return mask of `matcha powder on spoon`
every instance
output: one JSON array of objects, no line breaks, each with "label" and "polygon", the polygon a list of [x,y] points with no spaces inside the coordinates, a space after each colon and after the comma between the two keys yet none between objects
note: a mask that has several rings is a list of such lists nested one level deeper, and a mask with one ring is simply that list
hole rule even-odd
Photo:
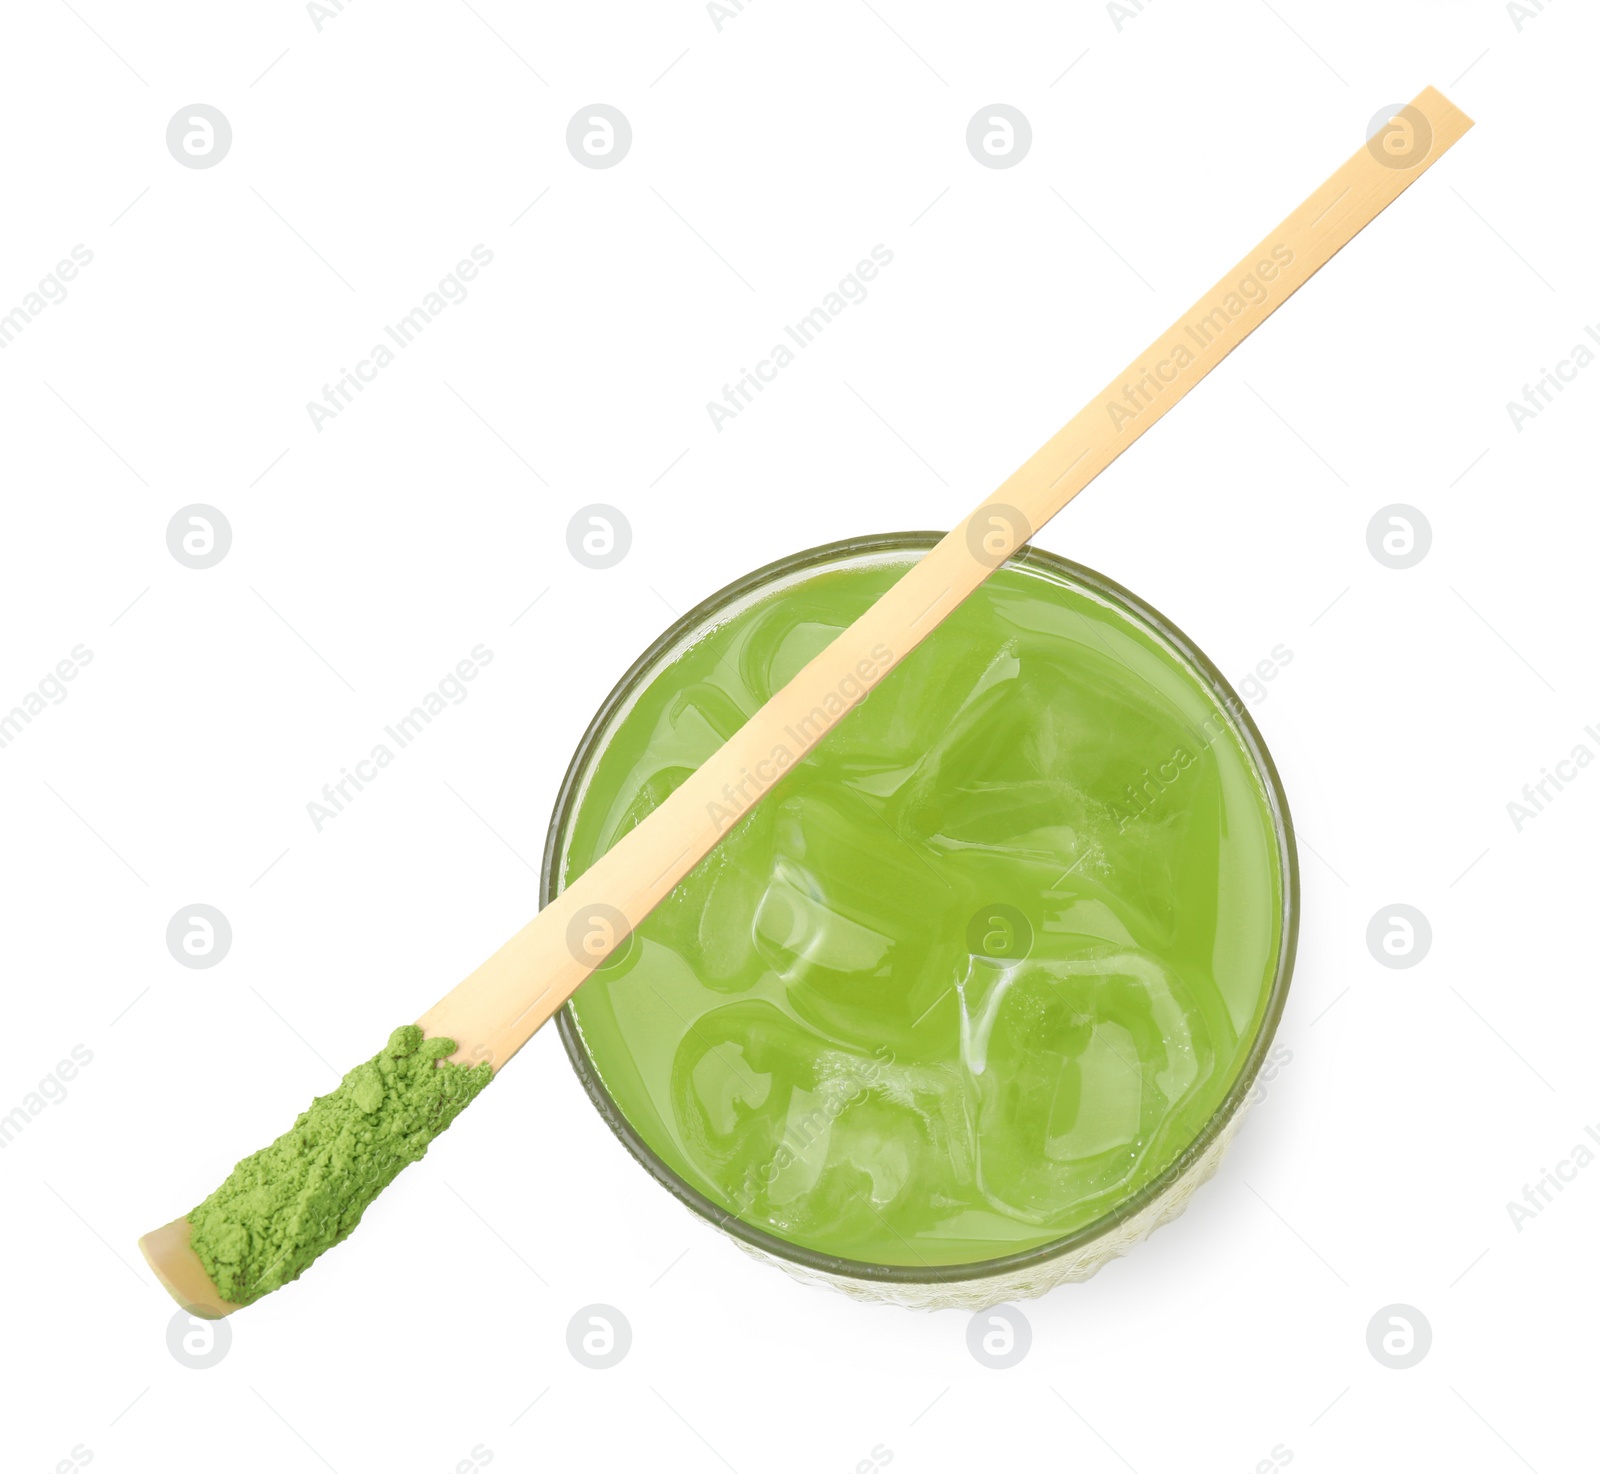
[{"label": "matcha powder on spoon", "polygon": [[445,1038],[424,1039],[421,1029],[412,1024],[395,1030],[377,1056],[351,1070],[332,1093],[316,1098],[285,1135],[237,1164],[224,1183],[188,1215],[192,1248],[224,1299],[243,1306],[297,1278],[318,1256],[349,1235],[371,1203],[406,1165],[416,1161],[493,1077],[487,1062],[471,1067],[447,1062],[456,1042]]}]

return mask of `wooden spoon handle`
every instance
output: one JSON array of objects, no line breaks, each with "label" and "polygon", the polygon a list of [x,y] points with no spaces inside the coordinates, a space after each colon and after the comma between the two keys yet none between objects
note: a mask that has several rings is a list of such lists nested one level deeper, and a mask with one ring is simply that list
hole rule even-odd
[{"label": "wooden spoon handle", "polygon": [[1147,430],[1468,130],[1472,120],[1431,87],[1405,107],[1091,402],[754,715],[668,799],[418,1021],[427,1035],[455,1038],[457,1062],[487,1061],[497,1071],[749,808],[975,588]]}]

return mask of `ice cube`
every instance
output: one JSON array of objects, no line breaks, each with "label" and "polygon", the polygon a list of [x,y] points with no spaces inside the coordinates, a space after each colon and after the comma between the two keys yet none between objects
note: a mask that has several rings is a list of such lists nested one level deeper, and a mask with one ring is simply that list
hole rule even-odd
[{"label": "ice cube", "polygon": [[928,1044],[913,1037],[914,1025],[951,985],[950,960],[962,952],[966,915],[974,903],[916,842],[898,835],[869,802],[840,784],[789,797],[777,796],[772,862],[752,926],[754,947],[786,989],[789,1002],[799,1016],[831,1038],[880,1039],[905,1058]]}]

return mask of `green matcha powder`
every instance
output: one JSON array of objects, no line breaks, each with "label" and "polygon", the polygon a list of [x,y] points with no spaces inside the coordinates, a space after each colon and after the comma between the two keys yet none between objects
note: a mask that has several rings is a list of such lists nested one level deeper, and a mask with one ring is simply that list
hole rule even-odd
[{"label": "green matcha powder", "polygon": [[351,1070],[332,1093],[317,1098],[282,1137],[237,1164],[226,1181],[189,1215],[192,1248],[225,1300],[246,1305],[297,1278],[318,1256],[348,1236],[372,1202],[406,1165],[422,1159],[429,1145],[492,1079],[488,1063],[469,1067],[445,1061],[457,1046],[448,1038],[424,1039],[421,1029],[413,1025],[396,1029],[377,1056]]}]

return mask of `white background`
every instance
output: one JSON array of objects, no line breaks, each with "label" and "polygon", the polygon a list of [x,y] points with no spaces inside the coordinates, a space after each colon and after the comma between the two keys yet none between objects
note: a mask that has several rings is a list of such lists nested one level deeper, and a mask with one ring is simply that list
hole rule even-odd
[{"label": "white background", "polygon": [[[80,642],[94,659],[0,754],[5,1031],[0,1114],[81,1045],[94,1061],[2,1150],[6,1468],[40,1472],[90,1452],[96,1470],[450,1471],[479,1444],[504,1468],[847,1471],[890,1450],[897,1469],[1249,1470],[1286,1452],[1304,1470],[1591,1468],[1598,1163],[1518,1231],[1506,1208],[1596,1125],[1593,829],[1600,768],[1588,768],[1518,833],[1505,806],[1600,724],[1592,629],[1597,365],[1519,433],[1505,407],[1597,323],[1594,68],[1600,17],[1575,0],[1518,23],[1501,3],[1162,2],[1116,24],[1103,5],[756,0],[720,27],[692,0],[532,9],[494,0],[352,4],[317,28],[302,6],[32,0],[6,10],[0,314],[16,306],[80,242],[94,261],[0,353],[0,710],[19,702]],[[137,1235],[185,1210],[531,915],[548,811],[570,751],[603,693],[673,614],[769,559],[848,534],[951,525],[1362,142],[1372,115],[1433,82],[1478,119],[1476,130],[1037,540],[1132,586],[1240,679],[1279,643],[1294,652],[1255,710],[1285,778],[1301,836],[1305,902],[1297,976],[1280,1038],[1294,1055],[1187,1216],[1092,1281],[1026,1304],[1033,1349],[1005,1372],[968,1354],[966,1315],[855,1305],[750,1261],[651,1185],[592,1112],[549,1030],[307,1278],[236,1317],[226,1358],[194,1371],[167,1352],[171,1305],[136,1254]],[[480,641],[495,660],[427,734],[319,834],[305,806]],[[759,400],[718,433],[704,407],[879,242],[894,263]],[[355,403],[317,431],[304,407],[480,242],[495,261]],[[582,169],[564,146],[568,118],[600,100],[632,120],[632,152],[612,170]],[[1032,120],[1032,152],[1011,170],[982,169],[964,146],[969,117],[1000,100]],[[198,901],[228,915],[233,947],[213,970],[180,968],[163,942],[169,917]],[[228,116],[234,143],[216,168],[182,169],[164,146],[169,117],[197,101]],[[609,1372],[580,1367],[565,1345],[572,1313],[599,1301],[627,1315],[633,1349]],[[592,501],[625,511],[634,548],[604,573],[568,555],[566,522]],[[1368,919],[1394,902],[1423,911],[1434,942],[1416,968],[1387,970],[1366,949]],[[1380,566],[1365,541],[1372,514],[1397,501],[1423,510],[1433,548],[1406,572]],[[167,521],[193,501],[224,511],[234,545],[206,572],[168,554]],[[1432,1350],[1405,1372],[1368,1353],[1368,1320],[1395,1301],[1427,1316]]]}]

